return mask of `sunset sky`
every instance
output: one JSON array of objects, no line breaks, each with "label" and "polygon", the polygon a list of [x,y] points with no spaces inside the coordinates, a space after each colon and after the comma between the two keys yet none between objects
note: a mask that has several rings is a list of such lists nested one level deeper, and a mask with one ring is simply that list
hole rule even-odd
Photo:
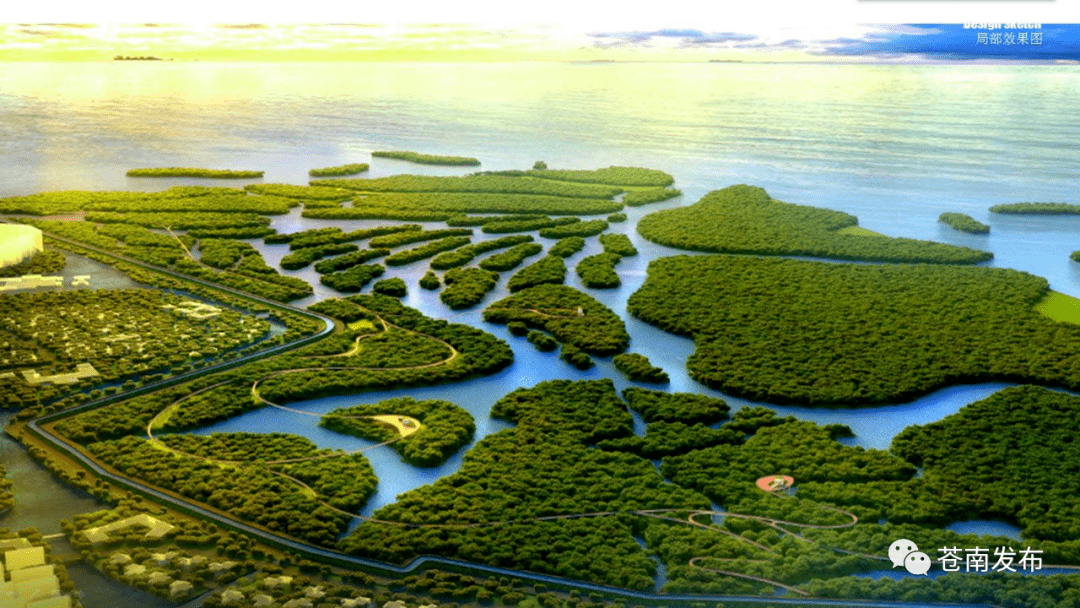
[{"label": "sunset sky", "polygon": [[[974,12],[972,3],[904,3],[845,0],[814,3],[774,0],[742,9],[726,9],[694,1],[595,3],[566,0],[512,4],[485,0],[358,3],[343,11],[341,1],[311,0],[285,7],[251,2],[214,2],[195,0],[163,6],[104,0],[96,3],[46,0],[5,10],[0,28],[0,61],[108,61],[115,55],[149,55],[181,61],[569,61],[706,61],[710,60],[908,62],[965,61],[1055,61],[1080,59],[1077,28],[1061,26],[984,30],[986,39],[960,25],[857,25],[865,23],[961,23],[977,19],[983,21],[1080,22],[1080,15],[1066,20],[1059,2],[992,2]],[[1041,34],[1033,45],[1033,30]]]}]

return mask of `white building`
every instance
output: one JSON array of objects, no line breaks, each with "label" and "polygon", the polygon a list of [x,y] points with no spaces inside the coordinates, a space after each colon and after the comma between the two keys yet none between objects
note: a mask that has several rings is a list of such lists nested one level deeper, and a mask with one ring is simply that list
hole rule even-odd
[{"label": "white building", "polygon": [[25,261],[43,250],[43,238],[41,230],[30,226],[20,225],[0,224],[0,267],[11,266]]}]

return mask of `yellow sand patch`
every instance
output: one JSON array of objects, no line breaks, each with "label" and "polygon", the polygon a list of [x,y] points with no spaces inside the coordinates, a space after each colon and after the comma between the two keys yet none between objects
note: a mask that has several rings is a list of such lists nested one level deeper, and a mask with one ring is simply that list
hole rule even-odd
[{"label": "yellow sand patch", "polygon": [[419,420],[408,416],[392,415],[376,415],[369,418],[394,426],[402,437],[406,437],[416,432],[421,426]]},{"label": "yellow sand patch", "polygon": [[857,226],[848,226],[838,230],[837,233],[842,234],[861,236],[885,236],[885,235]]},{"label": "yellow sand patch", "polygon": [[351,330],[371,329],[375,329],[375,325],[371,320],[362,319],[348,324],[348,328]]}]

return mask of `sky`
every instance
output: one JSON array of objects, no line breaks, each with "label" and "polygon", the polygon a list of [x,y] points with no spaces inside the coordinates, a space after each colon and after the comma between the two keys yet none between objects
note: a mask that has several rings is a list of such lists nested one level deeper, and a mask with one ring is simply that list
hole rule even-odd
[{"label": "sky", "polygon": [[[0,60],[110,61],[114,55],[158,57],[181,61],[740,61],[883,62],[901,63],[1034,61],[1055,62],[1080,60],[1080,28],[1054,23],[1080,23],[1080,11],[1059,0],[998,2],[896,2],[888,0],[765,0],[740,9],[696,0],[593,2],[586,0],[550,0],[534,3],[512,3],[483,0],[387,2],[346,4],[337,0],[310,0],[291,4],[189,0],[182,3],[138,3],[110,0],[92,3],[63,0],[42,0],[5,8],[0,25]],[[973,21],[1001,23],[1001,28],[964,28],[964,23]]]}]

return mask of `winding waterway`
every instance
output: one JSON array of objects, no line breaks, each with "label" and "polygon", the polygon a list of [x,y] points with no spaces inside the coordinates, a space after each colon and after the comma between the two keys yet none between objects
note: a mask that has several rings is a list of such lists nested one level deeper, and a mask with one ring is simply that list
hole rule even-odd
[{"label": "winding waterway", "polygon": [[[1077,245],[1080,217],[1009,217],[988,214],[991,204],[1025,201],[1073,202],[1080,164],[1080,123],[1070,113],[1080,95],[1080,72],[1068,66],[809,66],[734,64],[163,64],[108,62],[101,64],[7,64],[0,67],[0,128],[8,145],[0,172],[0,197],[66,189],[155,190],[200,179],[143,180],[123,177],[132,166],[198,166],[266,170],[266,182],[306,183],[309,168],[366,161],[371,150],[396,149],[479,157],[485,170],[527,168],[540,158],[554,168],[594,168],[612,165],[646,166],[670,172],[685,195],[664,203],[626,210],[629,219],[610,230],[627,234],[641,253],[616,267],[624,285],[614,290],[586,290],[626,319],[632,348],[671,374],[669,389],[721,396],[735,408],[756,404],[719,394],[690,380],[683,365],[694,344],[626,316],[626,300],[643,282],[648,261],[681,252],[644,241],[634,230],[638,218],[657,209],[692,203],[708,191],[737,183],[760,185],[779,200],[843,210],[859,216],[861,226],[889,235],[931,239],[993,251],[991,266],[1010,267],[1046,277],[1054,290],[1080,297],[1080,266],[1067,258]],[[546,380],[611,378],[619,389],[629,385],[606,358],[584,373],[480,318],[481,308],[507,295],[504,283],[473,310],[451,311],[432,293],[415,286],[427,265],[420,263],[387,272],[404,278],[411,289],[404,302],[427,315],[484,328],[513,346],[515,363],[496,375],[444,386],[373,392],[289,404],[312,413],[399,396],[449,399],[469,410],[477,421],[476,440],[508,426],[488,416],[492,404],[505,393]],[[911,402],[857,410],[774,407],[779,413],[822,423],[842,422],[854,430],[853,444],[883,450],[903,427],[935,421],[1007,385],[991,383],[948,387]],[[52,532],[58,519],[100,506],[54,481],[3,438],[0,456],[16,484],[17,509],[0,518],[0,526],[35,525]],[[457,470],[463,451],[436,469],[405,466],[393,450],[384,447],[367,452],[380,479],[378,491],[361,513],[368,514],[405,492]],[[314,418],[265,408],[198,431],[280,431],[303,434],[322,447],[353,449],[366,443],[318,428]],[[369,177],[406,173],[460,175],[467,170],[373,159]],[[943,211],[964,212],[992,226],[989,236],[967,236],[937,223]],[[281,233],[330,225],[328,221],[303,219],[297,210],[272,222]],[[300,305],[333,295],[310,268],[290,273],[313,282],[317,294]],[[287,253],[287,246],[255,243],[273,266]],[[1017,532],[992,523],[967,529],[1002,534]],[[567,261],[569,266],[599,250],[594,242]],[[346,230],[384,222],[336,222]],[[571,270],[567,284],[582,288]]]}]

